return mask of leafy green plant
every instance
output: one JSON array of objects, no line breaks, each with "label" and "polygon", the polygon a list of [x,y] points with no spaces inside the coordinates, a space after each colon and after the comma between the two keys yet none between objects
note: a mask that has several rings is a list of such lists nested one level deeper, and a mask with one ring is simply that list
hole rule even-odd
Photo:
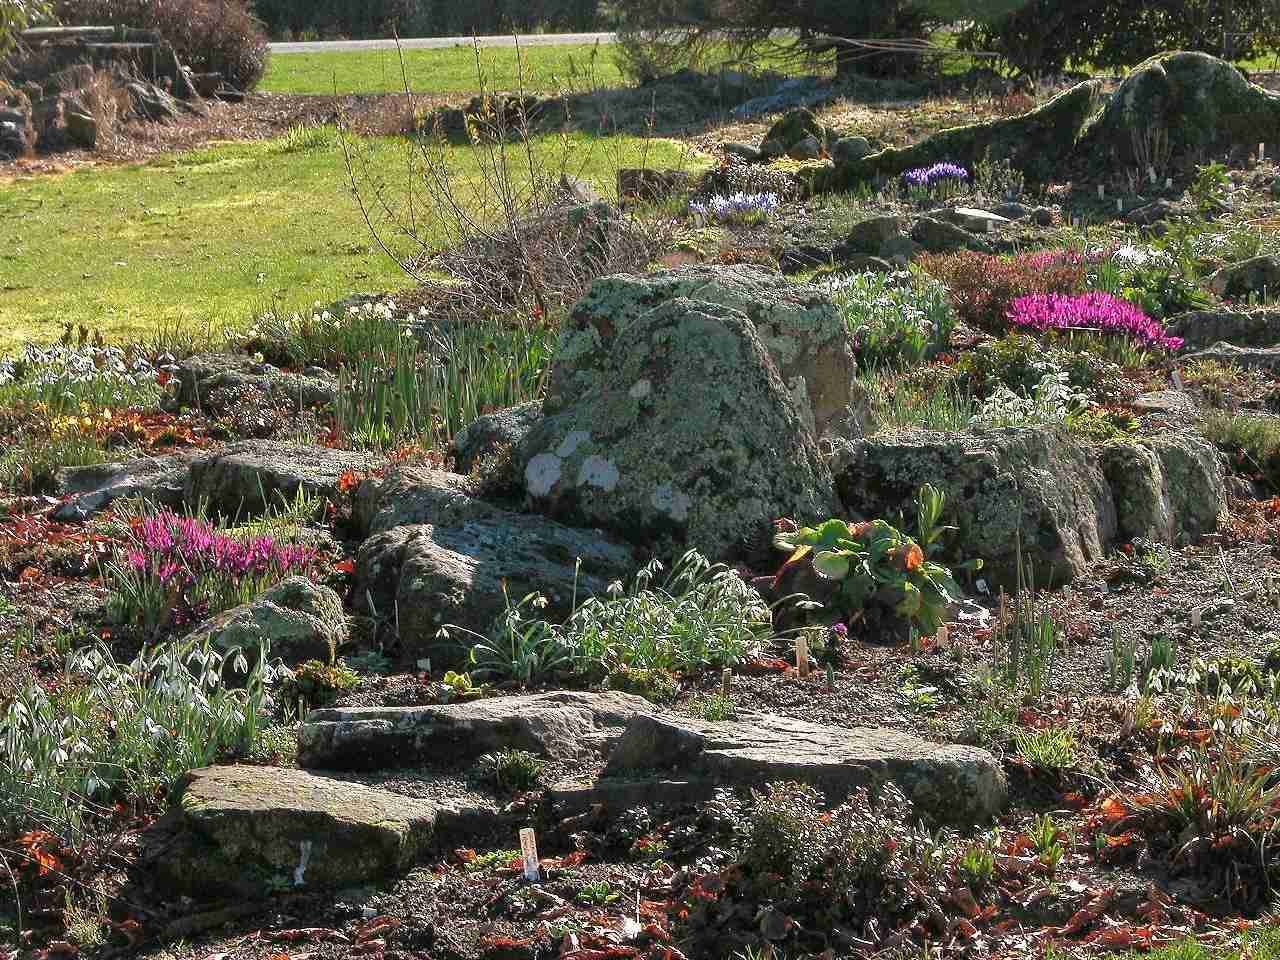
[{"label": "leafy green plant", "polygon": [[342,657],[343,662],[353,670],[362,674],[381,675],[385,676],[391,673],[393,669],[393,661],[379,650],[369,650],[357,655],[349,655]]},{"label": "leafy green plant", "polygon": [[607,686],[611,689],[635,694],[655,703],[665,703],[673,701],[679,693],[679,684],[675,675],[668,670],[660,668],[635,668],[619,665],[606,676]]},{"label": "leafy green plant", "polygon": [[1019,548],[1017,584],[1012,600],[1002,596],[998,618],[992,632],[991,672],[994,680],[1010,690],[1039,701],[1050,687],[1064,632],[1047,609],[1040,609],[1034,589],[1032,571],[1023,563]]},{"label": "leafy green plant", "polygon": [[280,683],[279,694],[282,701],[287,704],[302,704],[309,708],[321,707],[333,702],[339,695],[360,686],[361,676],[344,662],[328,663],[317,660],[309,660],[302,664]]},{"label": "leafy green plant", "polygon": [[[891,607],[897,615],[925,634],[932,634],[941,622],[947,606],[963,595],[949,568],[928,560],[920,544],[882,519],[855,524],[833,518],[815,527],[780,529],[774,540],[775,546],[791,554],[777,575],[808,559],[819,577],[839,583],[839,607],[847,615],[876,602]],[[918,499],[921,522],[940,516],[945,503],[942,494],[927,484]],[[960,568],[974,570],[981,568],[981,560],[971,560]],[[930,526],[926,535],[934,539],[941,529]]]},{"label": "leafy green plant", "polygon": [[948,373],[948,368],[936,366],[922,366],[902,371],[884,369],[860,370],[859,377],[867,391],[871,414],[870,431],[888,431],[909,428],[943,431],[957,431],[965,429],[969,424],[974,412],[973,398],[968,387]]},{"label": "leafy green plant", "polygon": [[833,298],[848,323],[861,363],[868,366],[911,366],[947,349],[956,321],[942,285],[930,277],[903,272],[892,274],[867,272],[845,276],[829,282]]},{"label": "leafy green plant", "polygon": [[483,687],[475,684],[470,674],[466,672],[447,671],[440,682],[446,692],[445,703],[457,700],[470,700],[484,695]]},{"label": "leafy green plant", "polygon": [[1201,428],[1205,436],[1225,453],[1237,469],[1254,479],[1270,492],[1280,492],[1280,419],[1244,414],[1235,415],[1212,411],[1204,418]]},{"label": "leafy green plant", "polygon": [[993,844],[988,840],[980,839],[966,847],[957,864],[958,873],[970,885],[980,890],[986,888],[994,878],[996,861]]},{"label": "leafy green plant", "polygon": [[507,606],[488,637],[460,627],[448,627],[441,629],[442,639],[448,639],[452,630],[458,630],[470,636],[475,642],[470,645],[468,656],[475,675],[495,678],[500,681],[511,681],[526,687],[550,678],[554,674],[569,671],[573,664],[573,657],[554,627],[545,621],[526,617],[526,608],[540,609],[546,606],[546,598],[532,592],[513,605],[507,597]]},{"label": "leafy green plant", "polygon": [[703,719],[714,722],[732,719],[736,714],[736,705],[732,698],[721,694],[713,694],[700,701],[697,706],[698,713]]},{"label": "leafy green plant", "polygon": [[[263,648],[252,665],[241,653],[225,654],[205,644],[175,643],[142,650],[131,662],[120,662],[104,644],[68,653],[55,686],[31,675],[21,679],[0,708],[0,833],[10,836],[33,830],[51,831],[66,845],[79,849],[111,814],[110,805],[116,802],[146,807],[190,770],[248,750],[256,738],[272,672],[267,665],[268,651]],[[229,689],[222,680],[227,666],[246,679],[242,688]]]},{"label": "leafy green plant", "polygon": [[1061,862],[1066,852],[1062,842],[1063,832],[1052,816],[1048,813],[1037,816],[1027,833],[1037,854],[1043,863],[1051,869],[1055,869]]},{"label": "leafy green plant", "polygon": [[1197,166],[1195,175],[1187,189],[1187,193],[1200,216],[1207,218],[1217,213],[1226,205],[1231,182],[1226,165],[1217,162]]},{"label": "leafy green plant", "polygon": [[609,880],[605,879],[586,884],[577,891],[574,898],[579,902],[593,906],[602,907],[615,902],[621,898],[621,893],[614,889]]},{"label": "leafy green plant", "polygon": [[508,748],[481,756],[475,763],[474,772],[475,779],[502,791],[526,791],[534,789],[540,782],[546,765],[533,754],[524,750]]},{"label": "leafy green plant", "polygon": [[1048,729],[1019,731],[1014,735],[1018,753],[1033,766],[1046,771],[1061,772],[1078,767],[1080,760],[1079,745],[1073,731],[1066,727],[1053,727]]}]

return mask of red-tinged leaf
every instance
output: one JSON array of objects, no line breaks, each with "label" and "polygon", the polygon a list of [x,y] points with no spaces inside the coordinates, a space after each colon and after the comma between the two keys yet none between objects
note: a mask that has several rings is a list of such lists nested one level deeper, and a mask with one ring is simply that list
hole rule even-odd
[{"label": "red-tinged leaf", "polygon": [[978,929],[970,920],[964,919],[958,919],[954,925],[957,932],[967,941],[973,940],[978,935]]},{"label": "red-tinged leaf", "polygon": [[1095,931],[1084,938],[1086,942],[1100,945],[1112,949],[1130,949],[1136,947],[1150,948],[1152,939],[1152,930],[1148,927],[1117,926]]},{"label": "red-tinged leaf", "polygon": [[354,573],[355,567],[354,559],[349,558],[334,564],[333,569],[335,573],[350,575]]},{"label": "red-tinged leaf", "polygon": [[638,908],[639,915],[653,917],[665,917],[675,908],[675,904],[668,902],[662,902],[642,899],[639,903]]},{"label": "red-tinged leaf", "polygon": [[786,672],[791,667],[785,660],[777,658],[752,657],[744,662],[742,666],[742,672],[751,675]]},{"label": "red-tinged leaf", "polygon": [[973,919],[980,915],[981,911],[970,889],[966,885],[955,889],[950,892],[950,901],[968,918]]},{"label": "red-tinged leaf", "polygon": [[478,858],[478,854],[474,849],[468,848],[459,848],[454,850],[453,855],[460,863],[467,864],[474,863]]},{"label": "red-tinged leaf", "polygon": [[1114,823],[1119,821],[1126,817],[1130,812],[1123,802],[1117,796],[1111,796],[1100,805],[1100,812],[1107,822]]},{"label": "red-tinged leaf", "polygon": [[79,955],[79,947],[67,941],[53,941],[48,945],[47,952],[49,956],[75,956]]},{"label": "red-tinged leaf", "polygon": [[353,945],[347,952],[347,956],[367,956],[371,955],[382,956],[386,948],[386,941],[383,939],[375,939]]},{"label": "red-tinged leaf", "polygon": [[773,587],[777,588],[788,571],[801,562],[811,553],[813,549],[812,545],[806,544],[798,546],[776,573],[773,579]]},{"label": "red-tinged leaf", "polygon": [[548,865],[559,867],[575,867],[580,865],[585,862],[588,857],[588,852],[580,850],[568,854],[563,857],[550,860]]},{"label": "red-tinged leaf", "polygon": [[355,943],[361,943],[382,935],[389,931],[397,929],[402,925],[403,921],[401,917],[391,916],[380,916],[371,919],[357,928],[353,938]]}]

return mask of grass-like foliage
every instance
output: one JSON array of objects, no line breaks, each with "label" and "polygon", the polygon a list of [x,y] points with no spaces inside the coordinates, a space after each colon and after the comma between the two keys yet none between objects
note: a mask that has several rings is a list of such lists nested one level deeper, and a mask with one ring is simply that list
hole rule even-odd
[{"label": "grass-like foliage", "polygon": [[528,751],[512,748],[508,748],[495,752],[486,754],[477,759],[472,773],[475,779],[500,791],[511,792],[531,790],[539,784],[546,764]]},{"label": "grass-like foliage", "polygon": [[341,369],[336,411],[338,434],[353,445],[383,449],[394,448],[415,441],[427,449],[445,447],[460,430],[488,410],[504,408],[538,398],[555,343],[555,331],[544,324],[518,325],[499,320],[479,320],[415,333],[405,329],[390,347],[361,356]]},{"label": "grass-like foliage", "polygon": [[861,363],[868,366],[914,365],[948,348],[955,321],[945,290],[941,284],[924,275],[914,275],[905,272],[890,274],[867,272],[839,278],[828,283],[832,296],[848,323]]},{"label": "grass-like foliage", "polygon": [[1255,415],[1214,412],[1208,415],[1203,422],[1202,429],[1206,437],[1220,447],[1233,462],[1237,469],[1253,478],[1268,492],[1280,492],[1280,422],[1274,418]]},{"label": "grass-like foliage", "polygon": [[710,563],[694,551],[685,555],[660,584],[655,582],[663,567],[656,560],[639,573],[629,589],[619,582],[612,584],[607,597],[594,597],[581,603],[562,626],[535,617],[547,602],[535,594],[509,605],[488,637],[457,628],[449,628],[463,634],[476,675],[530,686],[562,674],[596,679],[620,673],[690,673],[706,668],[732,666],[758,650],[771,634],[771,613],[758,594],[733,571]]},{"label": "grass-like foliage", "polygon": [[[143,651],[131,662],[121,663],[104,645],[69,654],[56,686],[31,678],[20,684],[0,711],[0,834],[11,835],[28,830],[50,830],[69,846],[81,844],[103,808],[117,802],[147,807],[187,772],[248,748],[256,737],[268,673],[265,649],[252,666],[238,653],[225,654],[202,645],[168,644]],[[224,664],[246,678],[243,687],[231,690],[223,685]]]},{"label": "grass-like foliage", "polygon": [[871,430],[890,431],[913,428],[942,431],[960,431],[968,426],[974,413],[974,399],[967,385],[956,379],[954,368],[930,365],[900,371],[892,369],[860,370],[859,377],[868,393],[872,418]]}]

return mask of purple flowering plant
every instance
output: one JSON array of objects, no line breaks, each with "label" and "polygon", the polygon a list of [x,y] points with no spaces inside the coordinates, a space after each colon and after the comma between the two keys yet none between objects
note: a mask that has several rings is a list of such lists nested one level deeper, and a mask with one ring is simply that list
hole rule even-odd
[{"label": "purple flowering plant", "polygon": [[705,202],[694,202],[689,205],[690,211],[696,215],[723,223],[757,224],[766,221],[780,206],[780,199],[777,193],[751,193],[740,192],[728,195],[714,195]]},{"label": "purple flowering plant", "polygon": [[903,181],[911,195],[922,197],[935,196],[946,197],[956,194],[968,182],[970,175],[967,169],[954,163],[940,162],[929,166],[910,169],[903,174]]},{"label": "purple flowering plant", "polygon": [[111,607],[118,620],[152,629],[169,624],[184,626],[252,599],[263,590],[292,575],[312,573],[320,556],[316,549],[283,541],[270,535],[238,536],[219,530],[203,519],[178,515],[167,509],[129,519],[123,526],[123,541],[105,572],[113,590]]},{"label": "purple flowering plant", "polygon": [[1109,293],[1095,291],[1078,295],[1052,294],[1034,294],[1018,298],[1011,304],[1008,317],[1013,326],[1040,332],[1052,332],[1098,334],[1144,349],[1171,351],[1181,348],[1183,339],[1167,335],[1164,326],[1131,303]]}]

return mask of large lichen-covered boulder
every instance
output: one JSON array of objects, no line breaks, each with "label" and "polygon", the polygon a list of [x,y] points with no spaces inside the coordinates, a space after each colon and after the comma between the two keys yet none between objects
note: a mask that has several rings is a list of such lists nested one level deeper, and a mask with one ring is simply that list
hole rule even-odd
[{"label": "large lichen-covered boulder", "polygon": [[1147,162],[1135,154],[1135,147],[1149,131],[1167,133],[1169,154],[1176,159],[1199,156],[1211,148],[1280,140],[1280,95],[1250,82],[1234,65],[1205,53],[1180,51],[1160,54],[1135,67],[1112,95],[1103,111],[1091,121],[1085,133],[1090,148],[1104,155],[1113,155],[1124,163]]},{"label": "large lichen-covered boulder", "polygon": [[482,415],[462,430],[452,441],[451,450],[459,473],[483,472],[492,469],[515,449],[542,415],[542,404],[534,401]]},{"label": "large lichen-covered boulder", "polygon": [[1166,433],[1144,438],[1134,444],[1111,444],[1104,448],[1102,458],[1103,470],[1113,492],[1119,537],[1126,542],[1139,538],[1155,542],[1178,545],[1195,541],[1205,534],[1214,532],[1226,513],[1225,471],[1215,447],[1202,437],[1179,433]]},{"label": "large lichen-covered boulder", "polygon": [[553,416],[572,404],[583,390],[591,389],[610,364],[615,343],[624,338],[630,325],[659,304],[680,298],[722,305],[747,316],[788,389],[798,398],[801,414],[819,436],[828,431],[847,433],[849,417],[862,417],[865,405],[864,392],[855,377],[856,369],[850,328],[825,292],[815,286],[793,284],[777,272],[749,265],[721,267],[698,265],[634,276],[624,275],[605,277],[592,284],[563,327],[547,390],[544,412]]},{"label": "large lichen-covered boulder", "polygon": [[1183,362],[1212,361],[1268,371],[1272,373],[1280,373],[1280,345],[1265,347],[1238,347],[1229,343],[1219,342],[1205,349],[1188,355],[1183,358]]},{"label": "large lichen-covered boulder", "polygon": [[384,790],[289,768],[242,766],[214,766],[190,772],[181,788],[173,816],[154,827],[162,852],[151,865],[157,879],[172,891],[200,899],[221,899],[234,896],[259,896],[284,884],[304,890],[348,887],[410,869],[432,840],[438,818],[449,809],[428,800],[397,795]]},{"label": "large lichen-covered boulder", "polygon": [[1084,574],[1090,563],[1100,558],[1115,535],[1116,519],[1111,493],[1092,453],[1061,430],[1049,427],[1028,427],[953,434],[913,431],[882,434],[837,449],[831,462],[838,490],[850,514],[870,518],[914,517],[913,502],[921,485],[930,481],[947,496],[945,521],[958,527],[948,560],[983,559],[983,576],[1008,586],[1016,582],[1018,553],[1037,580],[1062,583]]},{"label": "large lichen-covered boulder", "polygon": [[251,601],[216,615],[198,626],[192,634],[196,639],[207,640],[215,647],[224,651],[240,650],[246,655],[250,668],[255,663],[259,650],[268,649],[272,659],[279,658],[291,666],[313,659],[329,660],[349,638],[349,627],[341,599],[335,591],[301,576],[286,578]]},{"label": "large lichen-covered boulder", "polygon": [[[540,593],[548,602],[545,610],[526,609],[527,614],[551,618],[568,616],[574,601],[605,593],[610,582],[631,576],[641,564],[631,549],[595,531],[567,527],[545,518],[494,510],[453,525],[407,524],[370,537],[360,548],[356,560],[357,602],[367,614],[395,625],[401,656],[411,662],[425,656],[439,663],[460,660],[471,637],[465,630],[485,635],[509,603],[520,603],[529,593]],[[437,636],[442,627],[466,628],[451,630],[447,640]]]},{"label": "large lichen-covered boulder", "polygon": [[477,483],[468,477],[424,466],[405,464],[389,466],[382,474],[373,474],[363,479],[355,492],[352,510],[353,525],[361,536],[367,537],[410,524],[430,524],[442,526],[457,526],[469,520],[502,512],[500,508],[479,498]]},{"label": "large lichen-covered boulder", "polygon": [[808,523],[831,515],[836,506],[831,477],[798,401],[781,376],[757,327],[744,312],[716,303],[683,299],[668,300],[644,313],[629,297],[635,316],[611,315],[603,308],[606,290],[624,282],[612,277],[605,287],[596,286],[574,329],[566,330],[554,362],[544,418],[521,444],[518,463],[531,507],[573,525],[599,526],[668,553],[694,547],[715,561],[757,551],[768,541],[773,520],[786,515]]},{"label": "large lichen-covered boulder", "polygon": [[1036,179],[1045,179],[1059,170],[1062,160],[1074,151],[1090,122],[1098,113],[1107,99],[1102,80],[1090,80],[1069,89],[1026,114],[946,129],[916,144],[906,147],[893,147],[856,159],[851,158],[832,167],[816,171],[811,181],[814,192],[839,191],[882,177],[892,177],[914,168],[945,161],[970,167],[985,157],[1010,159],[1014,165]]}]

